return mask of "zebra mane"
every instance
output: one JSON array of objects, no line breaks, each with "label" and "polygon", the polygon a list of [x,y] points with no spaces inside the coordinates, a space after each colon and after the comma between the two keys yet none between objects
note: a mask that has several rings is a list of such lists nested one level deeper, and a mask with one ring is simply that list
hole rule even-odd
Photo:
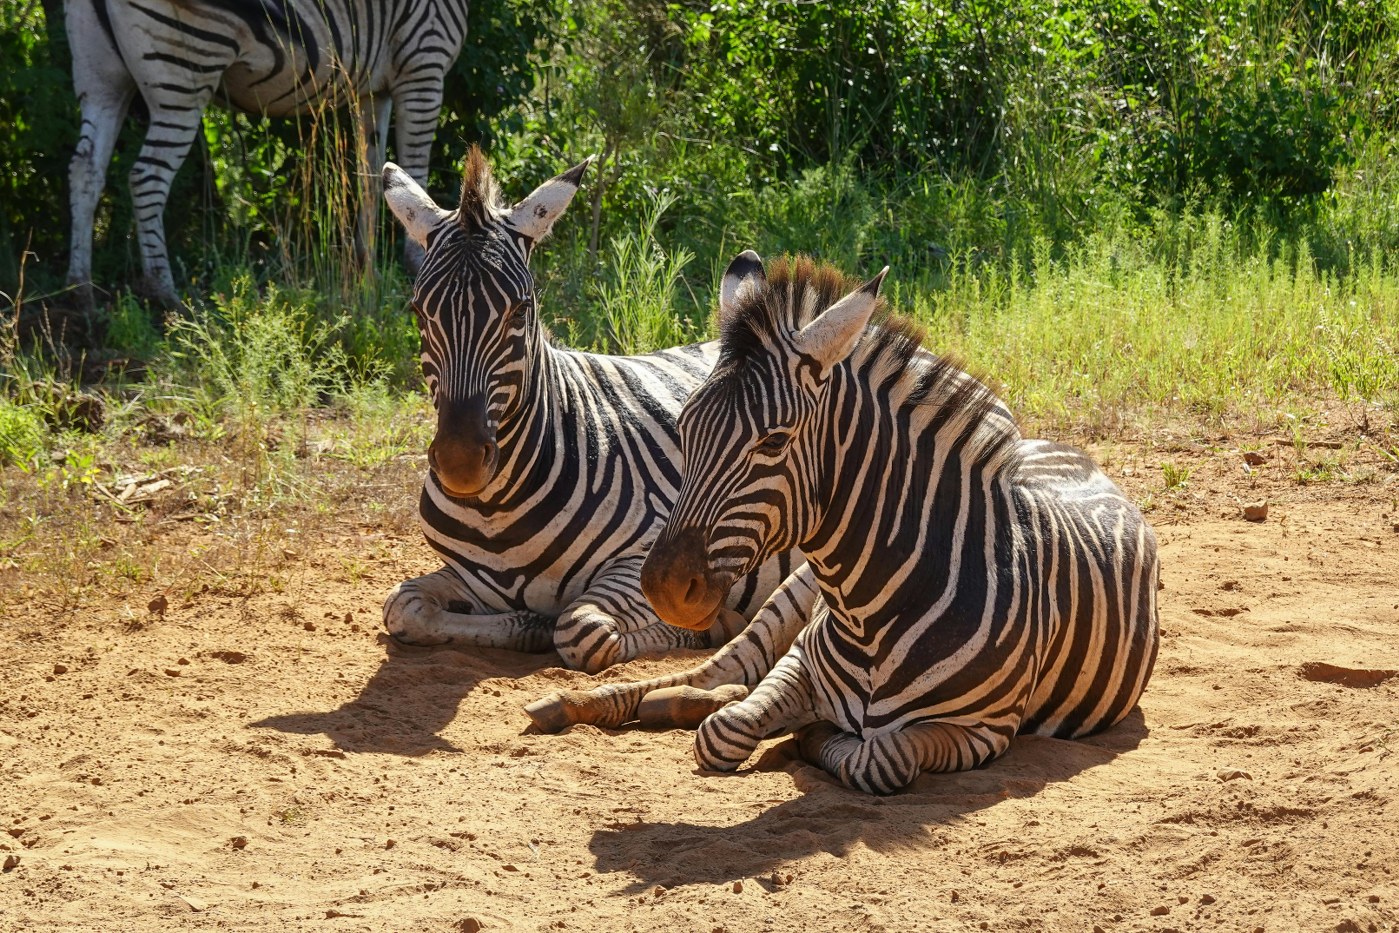
[{"label": "zebra mane", "polygon": [[468,229],[485,227],[504,212],[506,206],[502,203],[499,187],[494,177],[489,163],[478,145],[472,144],[466,158],[457,222]]},{"label": "zebra mane", "polygon": [[[853,369],[868,373],[868,380],[904,408],[916,408],[915,418],[932,431],[954,421],[967,426],[974,436],[971,451],[979,462],[1008,464],[1021,437],[1018,426],[990,380],[968,370],[957,356],[936,354],[923,347],[927,329],[908,317],[892,312],[884,298],[880,297],[869,325],[847,362]],[[765,286],[741,293],[728,313],[719,315],[720,356],[716,372],[737,373],[745,364],[790,344],[784,336],[797,332],[837,301],[866,284],[808,256],[782,257],[767,265]]]}]

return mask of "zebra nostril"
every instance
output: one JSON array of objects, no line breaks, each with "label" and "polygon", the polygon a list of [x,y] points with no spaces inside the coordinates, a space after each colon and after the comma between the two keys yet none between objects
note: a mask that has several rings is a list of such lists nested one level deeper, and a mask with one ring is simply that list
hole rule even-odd
[{"label": "zebra nostril", "polygon": [[493,463],[496,458],[498,451],[498,445],[493,442],[485,442],[482,446],[482,460],[484,464],[489,465]]},{"label": "zebra nostril", "polygon": [[698,601],[703,594],[703,582],[699,576],[691,576],[683,599],[685,604],[689,605]]}]

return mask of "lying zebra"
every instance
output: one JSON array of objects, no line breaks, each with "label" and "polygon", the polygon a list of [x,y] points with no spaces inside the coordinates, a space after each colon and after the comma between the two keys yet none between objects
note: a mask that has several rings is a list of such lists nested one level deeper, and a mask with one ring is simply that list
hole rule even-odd
[{"label": "lying zebra", "polygon": [[[488,164],[475,147],[468,156],[460,206],[444,211],[410,177],[390,162],[383,168],[384,197],[413,240],[427,249],[412,298],[422,341],[422,365],[438,414],[419,508],[423,533],[447,563],[442,569],[398,584],[384,606],[384,624],[393,638],[413,644],[455,644],[539,652],[555,647],[566,665],[591,672],[650,651],[723,644],[794,568],[790,551],[758,564],[724,597],[727,610],[697,633],[661,624],[640,593],[639,572],[644,556],[675,500],[679,483],[676,417],[682,402],[715,363],[717,344],[698,344],[635,357],[609,357],[553,347],[536,308],[528,257],[575,195],[588,161],[547,182],[512,208],[502,204]],[[774,659],[784,651],[809,614],[815,586],[797,586],[767,610],[759,627]],[[546,701],[532,708],[540,723],[561,728],[572,716],[556,702]],[[636,710],[611,704],[610,718],[630,719]],[[748,675],[754,684],[766,668]]]},{"label": "lying zebra", "polygon": [[642,571],[642,589],[663,620],[690,630],[710,627],[731,583],[774,554],[798,547],[808,559],[824,596],[790,650],[747,698],[709,715],[697,734],[695,758],[706,770],[734,770],[769,736],[797,729],[800,754],[853,788],[883,794],[905,786],[921,772],[972,769],[1002,753],[1017,732],[1075,738],[1109,727],[1132,710],[1152,671],[1158,643],[1156,541],[1140,513],[1082,451],[1022,437],[1001,400],[953,363],[921,350],[919,330],[900,318],[875,318],[882,275],[860,288],[806,259],[775,263],[768,279],[755,255],[747,254],[732,265],[720,309],[719,365],[685,405],[679,421],[685,463],[681,494]]}]

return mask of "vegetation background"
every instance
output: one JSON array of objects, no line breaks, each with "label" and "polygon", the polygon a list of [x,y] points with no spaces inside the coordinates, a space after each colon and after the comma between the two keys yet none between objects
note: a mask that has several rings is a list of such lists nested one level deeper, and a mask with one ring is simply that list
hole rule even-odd
[{"label": "vegetation background", "polygon": [[[623,353],[705,336],[718,273],[737,250],[811,252],[861,276],[890,263],[894,305],[928,323],[934,347],[959,352],[1001,382],[1026,416],[1104,431],[1163,414],[1294,429],[1327,405],[1344,405],[1363,432],[1390,431],[1399,399],[1399,164],[1399,4],[1388,0],[1099,0],[892,0],[700,2],[696,0],[474,0],[466,48],[450,77],[430,188],[450,204],[466,146],[483,143],[513,197],[588,154],[600,155],[579,199],[535,261],[543,311],[563,343]],[[310,409],[331,406],[359,425],[354,456],[390,456],[418,444],[415,434],[365,435],[412,419],[367,416],[388,410],[424,411],[406,276],[385,248],[375,275],[361,276],[352,264],[353,123],[343,113],[277,122],[210,108],[165,222],[190,314],[162,323],[125,290],[138,269],[125,176],[141,140],[140,113],[124,129],[100,212],[95,269],[108,297],[97,321],[66,315],[67,167],[77,128],[59,3],[0,1],[0,464],[65,483],[95,476],[118,443],[176,432],[218,443],[241,438],[257,465],[305,451]]]}]

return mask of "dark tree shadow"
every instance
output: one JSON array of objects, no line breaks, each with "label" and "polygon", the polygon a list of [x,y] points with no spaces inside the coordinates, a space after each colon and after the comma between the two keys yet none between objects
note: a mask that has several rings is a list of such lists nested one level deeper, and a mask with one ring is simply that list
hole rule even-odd
[{"label": "dark tree shadow", "polygon": [[[929,829],[1010,798],[1032,797],[1046,786],[1099,766],[1136,747],[1149,732],[1139,707],[1120,723],[1103,734],[1076,741],[1027,736],[1016,737],[1007,753],[984,768],[967,772],[921,775],[908,789],[881,799],[845,788],[820,769],[801,760],[791,739],[767,750],[751,770],[787,771],[803,796],[777,804],[744,823],[717,827],[687,823],[619,823],[596,830],[589,844],[598,873],[626,871],[638,877],[626,890],[637,894],[658,885],[717,884],[763,875],[780,865],[819,852],[844,857],[857,842],[883,852],[928,845]],[[708,777],[718,781],[743,781],[746,772]]]},{"label": "dark tree shadow", "polygon": [[519,678],[561,663],[553,652],[535,655],[492,649],[414,648],[402,646],[384,634],[378,637],[387,654],[357,696],[333,710],[286,713],[250,723],[249,728],[267,728],[298,735],[325,734],[343,751],[388,753],[415,757],[439,750],[452,752],[461,750],[438,734],[456,718],[460,703],[480,681],[492,678]]}]

